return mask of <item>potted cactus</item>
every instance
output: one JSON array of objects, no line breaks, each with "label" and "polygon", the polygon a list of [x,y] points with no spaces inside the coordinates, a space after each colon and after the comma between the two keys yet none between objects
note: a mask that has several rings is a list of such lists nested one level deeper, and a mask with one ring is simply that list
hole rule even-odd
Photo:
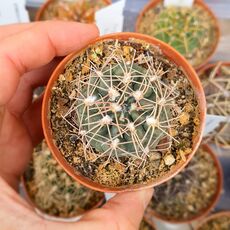
[{"label": "potted cactus", "polygon": [[186,168],[172,179],[162,185],[155,187],[155,191],[151,201],[146,211],[145,216],[149,218],[154,217],[158,218],[164,221],[175,223],[181,223],[190,222],[199,219],[210,212],[217,202],[220,196],[222,189],[222,172],[220,164],[216,156],[207,145],[203,145],[198,150]]},{"label": "potted cactus", "polygon": [[[211,115],[219,115],[229,117],[230,111],[230,63],[224,62],[220,62],[216,63],[207,65],[198,72],[200,78],[205,92],[207,104],[207,113]],[[210,141],[215,143],[220,146],[226,148],[230,148],[230,137],[229,132],[230,126],[229,121],[220,124],[220,126],[207,136],[206,141]]]},{"label": "potted cactus", "polygon": [[163,0],[151,0],[146,6],[139,15],[136,24],[136,32],[144,33],[157,38],[167,43],[173,47],[187,59],[193,67],[198,68],[202,65],[207,62],[215,50],[219,41],[219,36],[220,32],[217,20],[215,16],[205,4],[202,0],[196,0],[194,4],[191,8],[186,7],[165,7],[163,4]]},{"label": "potted cactus", "polygon": [[95,13],[97,10],[110,4],[112,2],[109,0],[48,0],[40,9],[37,14],[35,20],[39,21],[40,20],[51,20],[55,19],[59,20],[76,21],[84,23],[93,23],[95,19]]},{"label": "potted cactus", "polygon": [[204,126],[205,112],[205,100],[202,87],[192,67],[186,62],[182,56],[166,44],[148,36],[132,33],[119,33],[98,38],[81,51],[70,55],[64,59],[54,72],[49,82],[44,96],[42,116],[43,122],[43,128],[47,142],[55,157],[68,173],[86,186],[102,191],[116,192],[141,189],[161,183],[174,175],[184,167],[187,162],[191,159],[199,144]]},{"label": "potted cactus", "polygon": [[74,181],[69,175],[65,173],[52,156],[45,142],[40,143],[34,150],[32,160],[29,165],[23,176],[23,187],[27,197],[28,201],[34,206],[36,211],[44,216],[52,217],[69,219],[73,218],[73,221],[77,217],[84,213],[88,210],[98,207],[104,203],[105,199],[104,194],[99,192],[94,191],[87,188]]},{"label": "potted cactus", "polygon": [[230,212],[229,212],[225,211],[227,212],[222,212],[216,213],[208,217],[203,221],[202,222],[196,229],[197,230],[229,230],[230,228]]}]

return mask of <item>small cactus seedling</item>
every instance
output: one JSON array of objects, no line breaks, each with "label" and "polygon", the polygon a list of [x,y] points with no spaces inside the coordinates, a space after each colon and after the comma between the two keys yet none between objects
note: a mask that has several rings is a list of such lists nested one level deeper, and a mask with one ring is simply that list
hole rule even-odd
[{"label": "small cactus seedling", "polygon": [[155,215],[165,220],[172,221],[176,221],[181,222],[190,220],[204,214],[203,212],[210,208],[214,203],[215,198],[220,192],[218,188],[220,184],[219,171],[215,162],[212,155],[204,149],[200,147],[186,168],[172,179],[165,183],[159,186],[155,186],[153,197],[147,209],[147,213],[151,213],[150,209],[154,211]]},{"label": "small cactus seedling", "polygon": [[196,128],[199,124],[199,114],[196,97],[190,83],[181,69],[167,59],[158,48],[139,40],[131,39],[126,41],[113,39],[99,42],[89,47],[67,64],[64,72],[59,77],[52,89],[50,119],[55,143],[70,164],[84,175],[102,184],[113,187],[120,186],[124,184],[142,183],[142,180],[150,180],[164,174],[174,165],[186,159],[185,155],[191,153],[192,149],[193,137],[196,133]]},{"label": "small cactus seedling", "polygon": [[148,35],[153,36],[167,43],[173,47],[179,52],[195,67],[200,66],[209,56],[213,51],[218,39],[216,23],[214,19],[203,7],[196,3],[192,8],[176,7],[169,7],[165,8],[161,2],[153,8],[151,8],[144,12],[143,16],[139,19],[139,23],[137,27],[137,32],[143,33]]},{"label": "small cactus seedling", "polygon": [[50,20],[54,19],[70,21],[75,21],[85,23],[93,23],[95,19],[95,12],[99,9],[106,6],[111,1],[103,0],[70,0],[72,1],[66,0],[52,0],[47,6],[40,16],[39,20]]},{"label": "small cactus seedling", "polygon": [[229,148],[230,144],[230,136],[229,132],[230,126],[230,65],[222,62],[218,62],[217,64],[209,66],[211,68],[206,68],[200,75],[201,80],[203,85],[206,97],[207,105],[207,113],[213,115],[219,115],[229,117],[229,119],[227,122],[223,123],[215,130],[207,136],[206,141],[211,141],[217,144],[217,145]]},{"label": "small cactus seedling", "polygon": [[80,215],[84,212],[96,206],[99,202],[103,200],[105,194],[93,191],[81,185],[74,181],[71,177],[67,175],[52,156],[45,142],[44,142],[37,147],[36,147],[33,153],[33,158],[29,166],[24,175],[24,179],[26,188],[28,192],[30,199],[34,202],[36,207],[44,213],[52,216],[59,217],[68,218],[75,217]]}]

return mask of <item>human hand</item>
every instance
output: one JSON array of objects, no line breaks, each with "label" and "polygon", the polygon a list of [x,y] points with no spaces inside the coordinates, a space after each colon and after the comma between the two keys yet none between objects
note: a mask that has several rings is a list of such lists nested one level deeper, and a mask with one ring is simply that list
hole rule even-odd
[{"label": "human hand", "polygon": [[57,62],[54,58],[58,56],[63,56],[71,52],[79,49],[83,47],[92,39],[98,36],[98,31],[96,27],[92,25],[85,25],[74,22],[38,22],[38,23],[4,26],[0,27],[0,194],[0,229],[7,230],[22,230],[26,229],[41,230],[64,229],[68,230],[77,229],[128,229],[137,229],[143,215],[144,210],[152,194],[152,190],[136,192],[125,193],[117,195],[101,208],[88,212],[79,222],[68,224],[52,222],[47,221],[37,216],[33,210],[13,189],[17,189],[20,177],[24,171],[28,163],[34,146],[40,142],[43,137],[40,118],[42,97],[32,102],[33,89],[39,86],[45,85]]}]

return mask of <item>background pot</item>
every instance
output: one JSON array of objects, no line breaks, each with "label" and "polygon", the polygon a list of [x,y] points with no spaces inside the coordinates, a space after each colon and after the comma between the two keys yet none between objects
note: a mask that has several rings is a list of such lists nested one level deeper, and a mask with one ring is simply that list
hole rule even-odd
[{"label": "background pot", "polygon": [[204,224],[211,220],[215,220],[214,219],[226,216],[230,218],[230,212],[228,211],[223,211],[225,212],[220,212],[213,214],[206,218],[201,222],[202,223],[198,225],[195,229],[195,230],[199,230]]},{"label": "background pot", "polygon": [[[217,61],[216,63],[214,63],[208,64],[202,67],[197,73],[199,77],[204,74],[207,70],[214,68],[218,63]],[[228,149],[226,150],[230,149],[230,145],[227,146],[222,144],[218,142],[214,142],[215,144],[224,149]],[[230,62],[223,62],[222,61],[221,66],[226,66],[230,67]],[[211,141],[212,143],[212,138]]]},{"label": "background pot", "polygon": [[[199,69],[206,64],[210,60],[217,48],[220,38],[220,27],[218,21],[218,20],[214,14],[210,9],[205,3],[203,0],[195,0],[195,4],[197,4],[200,6],[209,13],[210,16],[214,19],[215,23],[216,30],[217,34],[217,38],[215,44],[213,45],[212,52],[210,52],[209,56],[204,60],[202,64],[199,65],[194,67],[194,68],[198,70]],[[137,19],[135,27],[135,32],[138,32],[139,30],[140,24],[143,17],[146,12],[151,9],[156,7],[159,3],[164,2],[161,0],[153,0],[146,4],[146,5],[140,13]]]},{"label": "background pot", "polygon": [[205,144],[206,145],[202,145],[202,149],[209,153],[213,159],[215,165],[217,170],[218,176],[218,184],[217,188],[216,193],[213,197],[213,198],[208,207],[201,211],[200,213],[193,217],[186,220],[170,220],[165,217],[164,216],[159,214],[151,208],[149,207],[147,207],[145,214],[145,218],[149,220],[150,221],[148,222],[153,221],[153,217],[154,217],[162,221],[168,222],[174,224],[190,223],[190,222],[198,220],[202,218],[210,213],[217,203],[220,197],[222,191],[223,181],[223,175],[222,168],[218,159],[216,155],[213,151],[209,146]]},{"label": "background pot", "polygon": [[[75,52],[66,57],[58,66],[53,73],[50,79],[45,92],[42,109],[42,122],[44,134],[48,145],[55,158],[68,174],[72,176],[76,180],[82,184],[94,190],[105,192],[118,192],[131,191],[149,188],[160,184],[166,181],[174,176],[182,170],[192,158],[194,154],[197,150],[202,138],[202,134],[204,129],[205,124],[206,110],[206,105],[204,92],[200,81],[196,73],[192,67],[186,60],[186,59],[170,46],[163,42],[152,37],[146,35],[135,33],[117,33],[103,36],[93,41],[87,46],[80,51]],[[84,50],[88,47],[100,41],[111,39],[127,40],[131,38],[138,39],[159,47],[163,53],[168,59],[173,61],[176,65],[182,68],[185,74],[189,80],[192,87],[195,93],[198,103],[200,113],[199,116],[200,120],[200,124],[197,131],[198,135],[194,137],[193,142],[192,151],[187,158],[186,162],[181,162],[178,164],[171,170],[163,176],[152,181],[148,183],[136,185],[123,186],[116,188],[112,188],[104,186],[89,179],[83,176],[78,172],[77,172],[68,164],[59,150],[56,146],[53,139],[48,116],[49,112],[49,105],[51,94],[51,90],[55,82],[59,76],[64,70],[67,64]]]},{"label": "background pot", "polygon": [[47,214],[37,206],[37,205],[33,200],[30,195],[28,189],[26,185],[26,180],[24,174],[21,178],[21,180],[22,190],[24,194],[26,199],[31,206],[33,207],[36,213],[45,219],[50,220],[62,222],[74,222],[80,219],[80,217],[91,210],[98,208],[100,208],[105,202],[106,201],[105,196],[96,204],[89,210],[82,212],[75,216],[77,217],[71,217],[67,218],[59,217],[53,215]]},{"label": "background pot", "polygon": [[[40,21],[44,12],[47,8],[54,0],[47,0],[39,9],[37,12],[35,17],[35,21]],[[110,3],[111,5],[111,0],[100,0],[106,3],[105,4],[109,5]]]}]

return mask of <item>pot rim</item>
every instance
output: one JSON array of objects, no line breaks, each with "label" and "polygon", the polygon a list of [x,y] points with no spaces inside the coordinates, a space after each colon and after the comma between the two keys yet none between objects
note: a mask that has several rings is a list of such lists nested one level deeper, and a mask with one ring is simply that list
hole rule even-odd
[{"label": "pot rim", "polygon": [[[226,61],[218,61],[216,62],[207,64],[202,67],[197,73],[198,77],[200,78],[200,77],[203,73],[209,69],[214,67],[219,63],[221,62],[221,66],[230,66],[230,62]],[[226,150],[229,150],[230,148],[230,144],[227,146],[223,144],[217,143],[211,140],[210,143],[213,143],[222,148]],[[226,121],[225,123],[227,123]]]},{"label": "pot rim", "polygon": [[[35,21],[40,21],[42,16],[44,12],[47,8],[54,0],[46,0],[46,2],[44,2],[38,10],[35,16]],[[111,4],[111,0],[101,0],[105,2],[105,4],[109,5]]]},{"label": "pot rim", "polygon": [[202,226],[203,225],[209,221],[213,219],[220,218],[218,217],[226,216],[230,217],[230,211],[222,211],[220,212],[219,212],[212,214],[204,219],[205,220],[202,220],[200,224],[197,225],[199,226],[196,226],[195,230],[199,230]]},{"label": "pot rim", "polygon": [[199,220],[204,217],[210,213],[217,203],[221,195],[223,184],[223,172],[222,167],[218,158],[214,150],[207,144],[201,144],[200,148],[201,148],[211,155],[212,158],[216,167],[218,176],[218,183],[215,195],[214,196],[210,203],[207,207],[200,211],[200,213],[195,216],[192,217],[184,220],[177,220],[173,219],[171,220],[164,216],[159,214],[151,208],[147,208],[146,216],[148,216],[150,215],[161,221],[164,221],[168,223],[175,224],[180,224],[191,223],[191,222]]},{"label": "pot rim", "polygon": [[[216,31],[217,33],[216,39],[217,38],[215,43],[213,46],[212,51],[202,63],[196,66],[192,66],[197,70],[198,70],[204,66],[206,64],[207,64],[214,54],[216,50],[220,40],[220,36],[221,32],[219,22],[217,18],[213,12],[209,7],[204,1],[205,0],[195,0],[194,4],[198,4],[200,6],[206,11],[208,12],[210,16],[214,19]],[[135,32],[139,33],[138,32],[141,21],[144,15],[149,9],[153,8],[161,2],[163,1],[161,0],[152,0],[148,2],[140,12],[136,20],[135,28]]]},{"label": "pot rim", "polygon": [[[113,192],[117,193],[127,191],[135,191],[144,189],[151,188],[164,182],[173,177],[185,167],[191,159],[195,153],[202,139],[202,135],[204,130],[205,125],[206,111],[206,102],[204,92],[200,81],[195,71],[191,65],[187,62],[185,58],[174,49],[167,44],[161,41],[149,36],[136,33],[125,32],[121,33],[117,33],[113,34],[105,35],[94,40],[89,43],[89,44],[79,51],[74,52],[70,54],[62,60],[52,74],[45,91],[42,107],[42,124],[45,137],[47,143],[52,153],[55,158],[64,169],[67,173],[80,183],[87,187],[91,188],[91,189],[103,192]],[[113,39],[125,40],[134,39],[141,40],[155,46],[159,47],[167,58],[176,64],[177,66],[182,67],[183,71],[190,83],[193,89],[196,96],[198,102],[200,115],[199,114],[200,121],[200,125],[198,126],[197,135],[193,139],[193,149],[192,153],[188,155],[186,162],[181,162],[174,167],[167,173],[161,177],[154,180],[150,182],[143,184],[132,185],[115,187],[110,187],[102,185],[87,178],[82,175],[74,170],[72,166],[67,163],[62,154],[55,145],[53,140],[48,117],[49,111],[49,99],[51,95],[51,90],[55,81],[65,68],[67,64],[89,47],[98,42]]]}]

